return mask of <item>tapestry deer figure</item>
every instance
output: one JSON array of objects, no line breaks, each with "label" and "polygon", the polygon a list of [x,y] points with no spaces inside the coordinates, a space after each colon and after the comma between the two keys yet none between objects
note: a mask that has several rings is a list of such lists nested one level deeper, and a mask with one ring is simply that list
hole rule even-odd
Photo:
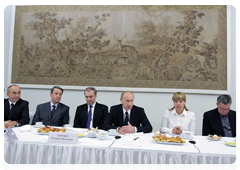
[{"label": "tapestry deer figure", "polygon": [[115,34],[114,36],[115,38],[118,43],[118,47],[119,51],[123,53],[123,56],[128,56],[128,55],[132,56],[136,51],[135,47],[133,46],[127,45],[123,45],[122,42],[126,37],[127,36],[125,33],[125,37],[124,37],[121,39],[116,38]]}]

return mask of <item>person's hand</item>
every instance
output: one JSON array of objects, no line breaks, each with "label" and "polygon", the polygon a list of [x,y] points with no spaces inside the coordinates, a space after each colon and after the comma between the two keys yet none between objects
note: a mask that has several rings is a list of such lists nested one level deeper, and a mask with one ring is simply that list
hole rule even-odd
[{"label": "person's hand", "polygon": [[124,135],[126,134],[124,133],[122,128],[120,126],[118,129],[118,133]]},{"label": "person's hand", "polygon": [[17,122],[15,121],[8,120],[8,121],[5,125],[6,128],[8,128],[8,126],[12,128],[12,127],[17,125]]},{"label": "person's hand", "polygon": [[122,127],[118,129],[118,133],[125,135],[126,134],[130,134],[135,132],[135,130],[134,126],[132,126],[128,121],[128,125],[122,126]]},{"label": "person's hand", "polygon": [[174,134],[178,134],[178,135],[182,133],[182,131],[181,127],[177,126],[173,128],[172,133]]},{"label": "person's hand", "polygon": [[122,126],[122,128],[121,128],[125,134],[135,133],[133,132],[135,132],[135,128],[128,122],[128,125]]}]

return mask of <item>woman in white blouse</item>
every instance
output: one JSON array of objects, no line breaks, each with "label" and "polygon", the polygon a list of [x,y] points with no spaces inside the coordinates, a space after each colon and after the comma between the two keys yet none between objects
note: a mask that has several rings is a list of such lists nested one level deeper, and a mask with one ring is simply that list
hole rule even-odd
[{"label": "woman in white blouse", "polygon": [[176,134],[178,135],[184,133],[190,133],[193,135],[195,134],[196,120],[195,113],[192,112],[187,109],[185,105],[186,101],[186,97],[184,93],[180,92],[178,92],[174,94],[172,98],[174,105],[174,107],[170,109],[167,110],[166,109],[162,118],[161,129],[160,131],[164,133],[172,134]]}]

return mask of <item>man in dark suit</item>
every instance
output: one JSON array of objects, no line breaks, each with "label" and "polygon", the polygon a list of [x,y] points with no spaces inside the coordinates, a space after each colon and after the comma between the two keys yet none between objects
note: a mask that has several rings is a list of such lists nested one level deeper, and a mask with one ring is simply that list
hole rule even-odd
[{"label": "man in dark suit", "polygon": [[202,135],[205,136],[210,135],[208,134],[214,135],[214,134],[227,137],[235,137],[236,135],[236,111],[230,110],[230,106],[232,102],[232,100],[230,96],[228,95],[220,95],[217,99],[217,108],[209,111],[205,112],[203,116],[203,120]]},{"label": "man in dark suit", "polygon": [[97,95],[97,91],[96,89],[92,87],[87,87],[84,92],[85,98],[87,103],[84,104],[77,107],[74,120],[74,126],[72,127],[81,128],[94,128],[98,127],[98,129],[102,129],[103,128],[103,124],[108,114],[108,108],[107,106],[96,102]]},{"label": "man in dark suit", "polygon": [[10,85],[7,90],[7,96],[9,97],[8,99],[4,99],[4,120],[6,129],[9,125],[12,129],[13,126],[21,126],[29,123],[29,105],[28,101],[23,100],[20,98],[21,94],[21,90],[19,86],[17,85]]},{"label": "man in dark suit", "polygon": [[120,100],[122,104],[113,106],[111,107],[110,112],[107,118],[104,123],[104,127],[103,125],[104,130],[115,129],[121,134],[134,133],[141,132],[148,133],[152,132],[152,127],[147,117],[143,108],[133,105],[134,97],[133,93],[129,91],[124,91],[121,95],[121,96]]},{"label": "man in dark suit", "polygon": [[69,123],[69,106],[63,105],[65,104],[60,103],[61,98],[63,93],[63,89],[62,88],[58,86],[54,86],[51,90],[50,94],[51,98],[51,101],[46,103],[40,104],[37,107],[36,112],[33,118],[32,123],[34,126],[36,122],[41,122],[44,124],[42,125],[58,126],[62,126]]}]

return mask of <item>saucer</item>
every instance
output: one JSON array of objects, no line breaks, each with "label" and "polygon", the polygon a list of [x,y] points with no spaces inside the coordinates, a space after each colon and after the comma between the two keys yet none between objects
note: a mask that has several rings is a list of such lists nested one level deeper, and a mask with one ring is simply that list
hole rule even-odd
[{"label": "saucer", "polygon": [[120,134],[117,132],[112,133],[108,132],[108,135],[111,136],[116,136]]},{"label": "saucer", "polygon": [[96,134],[95,136],[90,136],[87,134],[86,133],[86,137],[91,138],[96,138]]}]

